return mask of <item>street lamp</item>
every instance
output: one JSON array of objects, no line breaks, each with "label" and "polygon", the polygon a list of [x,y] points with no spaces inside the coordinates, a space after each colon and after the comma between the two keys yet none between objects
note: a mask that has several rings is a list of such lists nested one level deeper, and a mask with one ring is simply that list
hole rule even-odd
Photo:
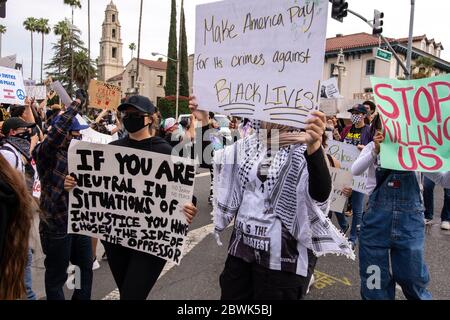
[{"label": "street lamp", "polygon": [[337,63],[336,63],[334,68],[333,73],[334,76],[338,76],[338,86],[341,96],[342,94],[342,76],[346,69],[345,62],[345,57],[343,51],[343,49],[341,49],[337,57]]},{"label": "street lamp", "polygon": [[155,52],[151,52],[152,56],[162,56],[167,58],[167,59],[172,61],[176,63],[177,68],[176,87],[176,118],[178,121],[179,105],[179,101],[180,81],[180,65],[179,60],[171,58],[166,55],[159,53]]}]

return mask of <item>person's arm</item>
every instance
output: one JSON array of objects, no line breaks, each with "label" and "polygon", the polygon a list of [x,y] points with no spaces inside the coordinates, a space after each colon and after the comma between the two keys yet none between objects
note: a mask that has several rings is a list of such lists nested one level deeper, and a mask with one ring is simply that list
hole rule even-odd
[{"label": "person's arm", "polygon": [[100,123],[102,120],[107,114],[109,110],[108,109],[104,109],[98,116],[95,121],[96,123]]},{"label": "person's arm", "polygon": [[332,185],[330,173],[327,164],[324,153],[323,149],[319,149],[311,155],[305,154],[305,158],[306,158],[309,176],[309,193],[312,198],[313,199],[319,202],[324,202],[328,199],[330,194],[332,190]]},{"label": "person's arm", "polygon": [[22,117],[23,120],[29,123],[36,123],[36,120],[34,116],[31,107],[32,109],[32,104],[34,103],[34,99],[31,100],[27,99],[25,103],[25,109],[23,114]]},{"label": "person's arm", "polygon": [[373,142],[371,142],[365,147],[363,149],[356,161],[353,164],[351,170],[353,176],[359,176],[363,174],[368,170],[371,165],[373,165],[376,160],[378,155],[375,151],[375,146]]},{"label": "person's arm", "polygon": [[449,189],[450,187],[450,172],[446,172],[444,173],[425,173],[425,176],[429,178],[431,180],[437,185],[439,185],[446,189]]}]

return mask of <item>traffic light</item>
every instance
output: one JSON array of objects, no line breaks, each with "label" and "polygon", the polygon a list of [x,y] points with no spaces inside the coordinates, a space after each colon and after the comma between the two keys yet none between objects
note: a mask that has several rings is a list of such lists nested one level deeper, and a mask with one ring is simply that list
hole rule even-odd
[{"label": "traffic light", "polygon": [[382,33],[383,31],[383,27],[382,29],[383,23],[384,13],[377,10],[375,10],[374,13],[373,31],[373,35],[378,35]]},{"label": "traffic light", "polygon": [[332,0],[332,18],[338,21],[343,22],[343,18],[345,18],[348,14],[348,3],[344,0]]},{"label": "traffic light", "polygon": [[6,16],[6,4],[7,0],[0,0],[0,18],[5,18]]}]

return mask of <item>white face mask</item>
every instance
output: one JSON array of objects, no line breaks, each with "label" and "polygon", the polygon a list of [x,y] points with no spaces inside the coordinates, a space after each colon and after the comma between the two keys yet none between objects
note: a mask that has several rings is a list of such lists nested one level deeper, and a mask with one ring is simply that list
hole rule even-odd
[{"label": "white face mask", "polygon": [[364,118],[364,116],[359,114],[352,114],[351,116],[351,120],[352,124],[356,125],[357,124]]}]

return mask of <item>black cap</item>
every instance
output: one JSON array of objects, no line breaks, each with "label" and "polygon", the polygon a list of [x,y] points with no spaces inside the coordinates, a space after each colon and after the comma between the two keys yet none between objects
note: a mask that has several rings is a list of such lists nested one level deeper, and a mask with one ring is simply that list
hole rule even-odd
[{"label": "black cap", "polygon": [[12,117],[7,120],[3,123],[2,132],[5,136],[6,135],[11,131],[9,130],[16,130],[20,128],[32,128],[36,126],[36,124],[26,122],[22,119],[18,117]]},{"label": "black cap", "polygon": [[118,107],[118,111],[122,111],[128,107],[132,107],[137,109],[142,112],[152,114],[156,112],[156,108],[150,100],[146,97],[138,95],[135,95],[130,97]]},{"label": "black cap", "polygon": [[368,114],[368,110],[367,109],[364,105],[360,104],[358,104],[353,107],[353,108],[348,110],[348,112],[353,113],[351,112],[356,112],[366,114]]}]

